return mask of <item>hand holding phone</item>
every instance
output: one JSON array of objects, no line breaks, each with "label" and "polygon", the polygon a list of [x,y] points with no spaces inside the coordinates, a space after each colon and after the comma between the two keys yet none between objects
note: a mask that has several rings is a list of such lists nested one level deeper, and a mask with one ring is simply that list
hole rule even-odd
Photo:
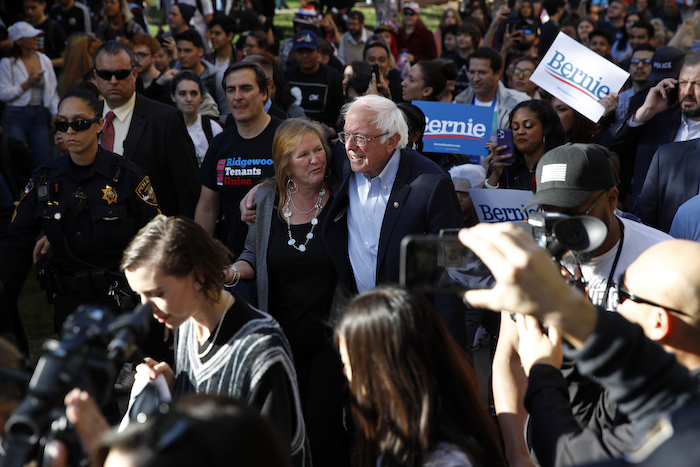
[{"label": "hand holding phone", "polygon": [[676,87],[670,88],[666,88],[666,97],[667,105],[668,107],[672,107],[674,105],[678,102],[679,93],[678,89],[678,85],[674,86]]},{"label": "hand holding phone", "polygon": [[371,72],[374,76],[378,87],[380,81],[378,64],[370,64]]},{"label": "hand holding phone", "polygon": [[404,238],[401,244],[401,252],[399,270],[401,286],[423,293],[457,293],[472,289],[492,288],[495,281],[490,271],[478,257],[461,243],[456,234],[441,235],[411,235]]},{"label": "hand holding phone", "polygon": [[497,129],[497,146],[506,146],[508,147],[501,151],[501,155],[509,155],[512,156],[502,161],[508,163],[513,163],[515,159],[514,151],[512,130],[508,129]]}]

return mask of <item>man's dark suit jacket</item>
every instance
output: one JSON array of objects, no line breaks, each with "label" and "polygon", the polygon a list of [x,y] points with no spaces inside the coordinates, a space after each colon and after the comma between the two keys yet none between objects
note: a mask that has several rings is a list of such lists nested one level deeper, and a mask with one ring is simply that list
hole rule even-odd
[{"label": "man's dark suit jacket", "polygon": [[188,134],[182,114],[178,109],[152,100],[137,94],[130,127],[125,140],[123,156],[135,163],[148,174],[157,197],[159,207],[165,215],[181,215],[193,218],[200,191],[200,186],[196,179],[196,173],[198,169],[194,146]]},{"label": "man's dark suit jacket", "polygon": [[668,233],[676,212],[681,204],[698,194],[700,182],[700,140],[696,139],[688,141],[668,144],[660,147],[653,158],[634,213],[641,218],[642,222]]},{"label": "man's dark suit jacket", "polygon": [[[634,209],[638,200],[645,178],[653,157],[659,146],[673,142],[681,123],[681,116],[680,109],[677,105],[656,115],[648,122],[638,127],[630,127],[627,123],[631,117],[631,113],[614,124],[603,137],[601,144],[618,154],[620,158],[621,169],[620,173],[621,183],[620,187],[621,199],[630,192],[632,196],[631,207]],[[632,182],[630,187],[630,178]]]},{"label": "man's dark suit jacket", "polygon": [[[459,228],[463,226],[461,211],[451,179],[440,167],[416,151],[405,149],[401,151],[399,167],[387,205],[381,229],[377,261],[376,278],[377,284],[399,283],[400,244],[405,235],[437,233],[444,228]],[[348,253],[348,236],[347,213],[349,202],[349,180],[352,173],[343,145],[337,143],[333,150],[332,164],[341,184],[330,207],[329,213],[322,230],[324,243],[344,287],[353,294],[358,292]],[[466,341],[463,306],[442,306],[443,299],[436,306],[447,327],[461,345]]]}]

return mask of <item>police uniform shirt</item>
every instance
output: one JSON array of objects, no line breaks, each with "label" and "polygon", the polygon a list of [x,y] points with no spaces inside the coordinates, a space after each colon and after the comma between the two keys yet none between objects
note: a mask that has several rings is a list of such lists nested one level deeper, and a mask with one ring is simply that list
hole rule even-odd
[{"label": "police uniform shirt", "polygon": [[13,263],[31,252],[39,233],[43,230],[51,243],[53,254],[51,261],[52,265],[63,272],[69,272],[90,269],[85,263],[97,267],[117,271],[120,263],[123,250],[139,229],[158,213],[157,201],[148,177],[135,164],[100,148],[92,166],[81,167],[74,164],[68,155],[51,161],[34,171],[9,227],[7,236],[0,241],[0,274],[7,274]]}]

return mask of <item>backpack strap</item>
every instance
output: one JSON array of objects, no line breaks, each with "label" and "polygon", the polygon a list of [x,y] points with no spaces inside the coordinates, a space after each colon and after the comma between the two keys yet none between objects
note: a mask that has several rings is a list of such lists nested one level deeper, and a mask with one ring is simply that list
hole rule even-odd
[{"label": "backpack strap", "polygon": [[210,116],[206,115],[202,115],[202,126],[203,130],[208,142],[211,143],[211,142],[213,138],[213,133],[211,125],[211,120],[215,119],[214,118]]}]

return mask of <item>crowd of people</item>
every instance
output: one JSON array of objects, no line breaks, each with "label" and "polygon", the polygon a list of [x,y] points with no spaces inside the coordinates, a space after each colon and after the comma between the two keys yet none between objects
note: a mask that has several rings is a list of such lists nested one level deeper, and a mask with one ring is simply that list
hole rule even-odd
[{"label": "crowd of people", "polygon": [[[153,325],[141,347],[145,356],[124,363],[113,385],[117,393],[130,392],[138,373],[146,379],[163,379],[175,400],[170,406],[117,434],[114,407],[97,407],[94,397],[78,388],[65,396],[66,413],[97,465],[170,465],[199,459],[209,465],[227,465],[234,456],[250,465],[339,466],[565,466],[607,461],[655,464],[665,454],[668,465],[689,465],[698,460],[697,443],[683,444],[688,432],[697,433],[697,370],[700,366],[700,285],[692,265],[700,256],[700,171],[700,54],[695,23],[700,17],[700,4],[615,0],[574,5],[562,0],[516,0],[507,5],[476,0],[445,9],[435,32],[426,27],[418,2],[402,2],[397,19],[382,17],[372,26],[354,4],[305,2],[294,15],[292,36],[284,38],[274,23],[275,1],[162,0],[155,37],[143,5],[120,0],[24,0],[0,13],[0,102],[0,336],[14,343],[11,367],[30,351],[16,302],[34,262],[39,283],[54,308],[54,331],[59,334],[73,309],[89,302],[121,315],[143,302],[153,305]],[[531,191],[535,195],[524,210],[536,205],[546,215],[591,216],[606,228],[604,236],[593,251],[567,253],[555,261],[518,228],[480,225],[470,194],[470,189]],[[403,238],[461,228],[460,239],[491,269],[494,289],[422,296],[398,287]],[[529,79],[560,32],[630,73],[624,88],[600,98],[604,116],[595,123]],[[470,155],[423,152],[426,115],[414,100],[477,106],[493,110],[492,136],[481,163],[469,163]],[[488,342],[492,406],[478,394],[472,352]],[[55,465],[66,465],[68,445],[47,446]],[[200,428],[218,431],[212,439],[187,437]],[[510,130],[512,144],[499,144],[496,131]],[[11,412],[12,404],[0,406],[0,422]],[[255,450],[268,450],[253,463]]]}]

